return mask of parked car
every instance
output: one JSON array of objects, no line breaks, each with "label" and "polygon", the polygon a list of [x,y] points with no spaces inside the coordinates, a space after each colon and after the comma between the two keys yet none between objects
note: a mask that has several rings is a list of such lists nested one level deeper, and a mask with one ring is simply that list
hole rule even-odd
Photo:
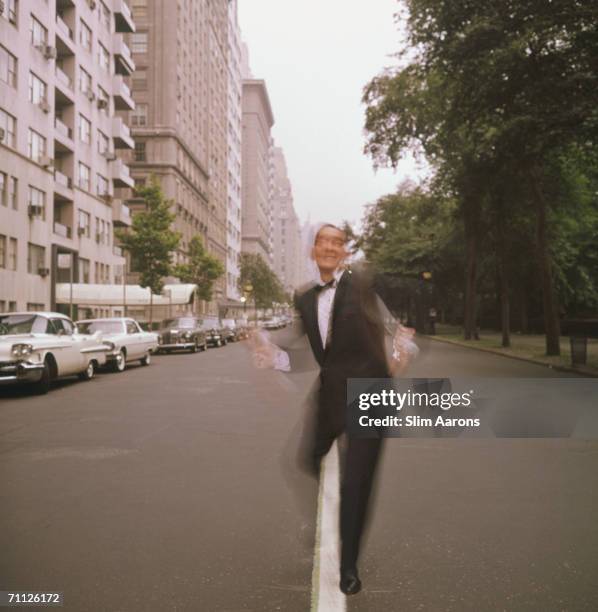
[{"label": "parked car", "polygon": [[227,342],[235,342],[239,340],[239,332],[235,320],[231,318],[227,318],[222,320],[222,325],[224,336]]},{"label": "parked car", "polygon": [[217,347],[223,346],[227,344],[226,336],[220,320],[216,317],[205,316],[202,320],[202,328],[206,334],[206,337],[208,346]]},{"label": "parked car", "polygon": [[203,327],[202,319],[192,316],[185,316],[172,319],[168,319],[164,321],[158,331],[158,343],[157,352],[164,352],[168,353],[174,350],[188,350],[193,353],[199,350],[205,350],[209,343],[209,338]]},{"label": "parked car", "polygon": [[39,393],[46,393],[54,379],[77,374],[81,380],[90,380],[98,368],[106,363],[106,353],[115,346],[108,341],[103,341],[101,334],[85,335],[77,333],[75,326],[69,317],[56,312],[19,312],[0,314],[0,385],[7,385],[17,383],[30,383],[34,385],[34,390]]},{"label": "parked car", "polygon": [[100,332],[104,341],[108,340],[114,344],[114,348],[107,353],[107,363],[116,372],[124,371],[127,363],[138,360],[145,366],[149,365],[151,361],[151,353],[155,351],[158,345],[158,337],[156,333],[143,331],[133,318],[118,318],[88,319],[77,322],[77,329],[79,333],[88,335]]}]

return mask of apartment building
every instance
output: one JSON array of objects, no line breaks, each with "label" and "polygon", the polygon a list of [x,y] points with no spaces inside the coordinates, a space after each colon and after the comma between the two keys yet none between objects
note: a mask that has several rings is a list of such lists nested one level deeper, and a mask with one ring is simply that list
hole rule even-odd
[{"label": "apartment building", "polygon": [[[152,174],[158,178],[167,199],[172,200],[172,209],[176,216],[173,229],[181,233],[182,238],[176,261],[185,262],[189,243],[193,236],[200,235],[207,249],[226,265],[227,261],[227,230],[229,185],[227,152],[229,141],[228,62],[230,8],[226,0],[219,0],[211,2],[182,0],[132,0],[132,8],[137,30],[129,38],[136,70],[132,80],[132,92],[136,107],[129,117],[136,146],[130,162],[132,175],[138,185],[144,184]],[[203,311],[215,314],[226,290],[227,277],[216,282],[213,303],[200,305]],[[133,199],[129,202],[133,213],[142,207],[142,203]]]},{"label": "apartment building", "polygon": [[131,221],[128,208],[123,202],[134,183],[121,154],[134,146],[125,118],[135,107],[126,81],[136,68],[124,36],[136,30],[128,5],[122,0],[2,0],[0,7],[0,310],[25,310],[59,309],[68,312],[65,306],[56,304],[56,284],[71,281],[96,285],[122,282],[124,258],[114,240],[114,228],[128,226]]},{"label": "apartment building", "polygon": [[241,250],[241,207],[242,203],[241,194],[241,167],[242,151],[241,147],[242,127],[242,86],[241,63],[242,59],[240,30],[237,18],[237,0],[230,0],[228,10],[228,105],[227,110],[228,116],[227,149],[228,165],[227,188],[227,254],[226,277],[226,297],[233,300],[239,300],[241,296],[238,287],[240,272],[239,261]]},{"label": "apartment building", "polygon": [[273,147],[272,151],[273,169],[273,185],[271,202],[273,211],[273,229],[272,233],[273,257],[273,269],[287,292],[291,294],[303,281],[303,272],[306,256],[302,249],[301,228],[297,215],[294,208],[292,190],[283,149],[279,147]]},{"label": "apartment building", "polygon": [[268,264],[272,264],[271,236],[272,228],[272,214],[270,198],[272,189],[271,138],[271,129],[274,123],[274,119],[265,82],[259,79],[245,78],[243,82],[242,104],[243,108],[242,155],[242,248],[244,252],[260,254]]}]

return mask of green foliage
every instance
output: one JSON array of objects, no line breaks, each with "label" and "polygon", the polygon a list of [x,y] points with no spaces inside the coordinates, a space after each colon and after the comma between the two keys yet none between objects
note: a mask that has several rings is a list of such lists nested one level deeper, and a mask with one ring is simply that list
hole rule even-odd
[{"label": "green foliage", "polygon": [[170,275],[172,271],[171,258],[172,254],[178,247],[180,240],[180,235],[170,229],[175,216],[170,210],[170,202],[165,199],[158,180],[153,176],[149,184],[137,190],[136,195],[145,201],[145,210],[135,214],[129,231],[120,231],[115,232],[123,248],[129,252],[140,274],[140,286],[149,288],[153,294],[159,294],[162,290],[164,277]]},{"label": "green foliage", "polygon": [[212,292],[214,281],[224,274],[225,269],[222,262],[207,252],[203,244],[201,236],[197,235],[190,240],[188,253],[189,263],[175,265],[174,274],[184,283],[196,284],[197,288],[196,292],[200,299],[207,301],[212,300]]},{"label": "green foliage", "polygon": [[240,264],[239,291],[244,292],[247,285],[251,285],[251,291],[249,292],[248,299],[254,299],[257,308],[270,308],[274,302],[282,303],[288,300],[288,296],[285,293],[278,278],[259,254],[242,253]]}]

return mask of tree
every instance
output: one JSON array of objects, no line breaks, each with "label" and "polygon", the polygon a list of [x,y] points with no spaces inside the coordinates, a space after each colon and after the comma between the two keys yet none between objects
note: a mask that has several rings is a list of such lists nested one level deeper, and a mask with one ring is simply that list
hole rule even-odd
[{"label": "tree", "polygon": [[189,260],[188,263],[179,264],[174,267],[174,275],[184,283],[191,283],[197,285],[196,293],[199,298],[208,302],[212,299],[212,290],[214,282],[224,274],[225,268],[221,261],[206,251],[202,239],[200,235],[196,235],[190,240],[187,255]]},{"label": "tree", "polygon": [[153,319],[153,295],[161,292],[164,284],[163,279],[172,272],[171,256],[180,243],[180,234],[171,230],[171,225],[175,218],[174,214],[170,212],[170,202],[165,199],[159,183],[156,177],[152,176],[149,185],[136,189],[136,195],[144,200],[146,209],[134,215],[130,230],[120,230],[115,233],[122,247],[130,253],[131,259],[140,275],[140,286],[150,288],[150,325]]},{"label": "tree", "polygon": [[247,285],[251,285],[251,289],[250,293],[254,300],[256,308],[270,308],[274,302],[285,302],[286,295],[278,278],[259,254],[243,253],[241,255],[240,267],[239,288],[243,292]]}]

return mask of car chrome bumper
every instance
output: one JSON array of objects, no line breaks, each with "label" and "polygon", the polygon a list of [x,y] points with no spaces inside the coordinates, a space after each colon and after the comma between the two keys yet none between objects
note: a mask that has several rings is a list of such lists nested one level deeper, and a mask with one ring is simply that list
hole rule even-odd
[{"label": "car chrome bumper", "polygon": [[32,364],[25,362],[19,362],[13,364],[5,365],[0,367],[0,385],[7,384],[11,384],[23,382],[38,382],[42,377],[44,368],[44,364]]},{"label": "car chrome bumper", "polygon": [[158,344],[156,351],[159,351],[163,349],[170,349],[168,350],[177,349],[187,349],[191,348],[195,346],[195,342],[183,342],[179,343]]}]

